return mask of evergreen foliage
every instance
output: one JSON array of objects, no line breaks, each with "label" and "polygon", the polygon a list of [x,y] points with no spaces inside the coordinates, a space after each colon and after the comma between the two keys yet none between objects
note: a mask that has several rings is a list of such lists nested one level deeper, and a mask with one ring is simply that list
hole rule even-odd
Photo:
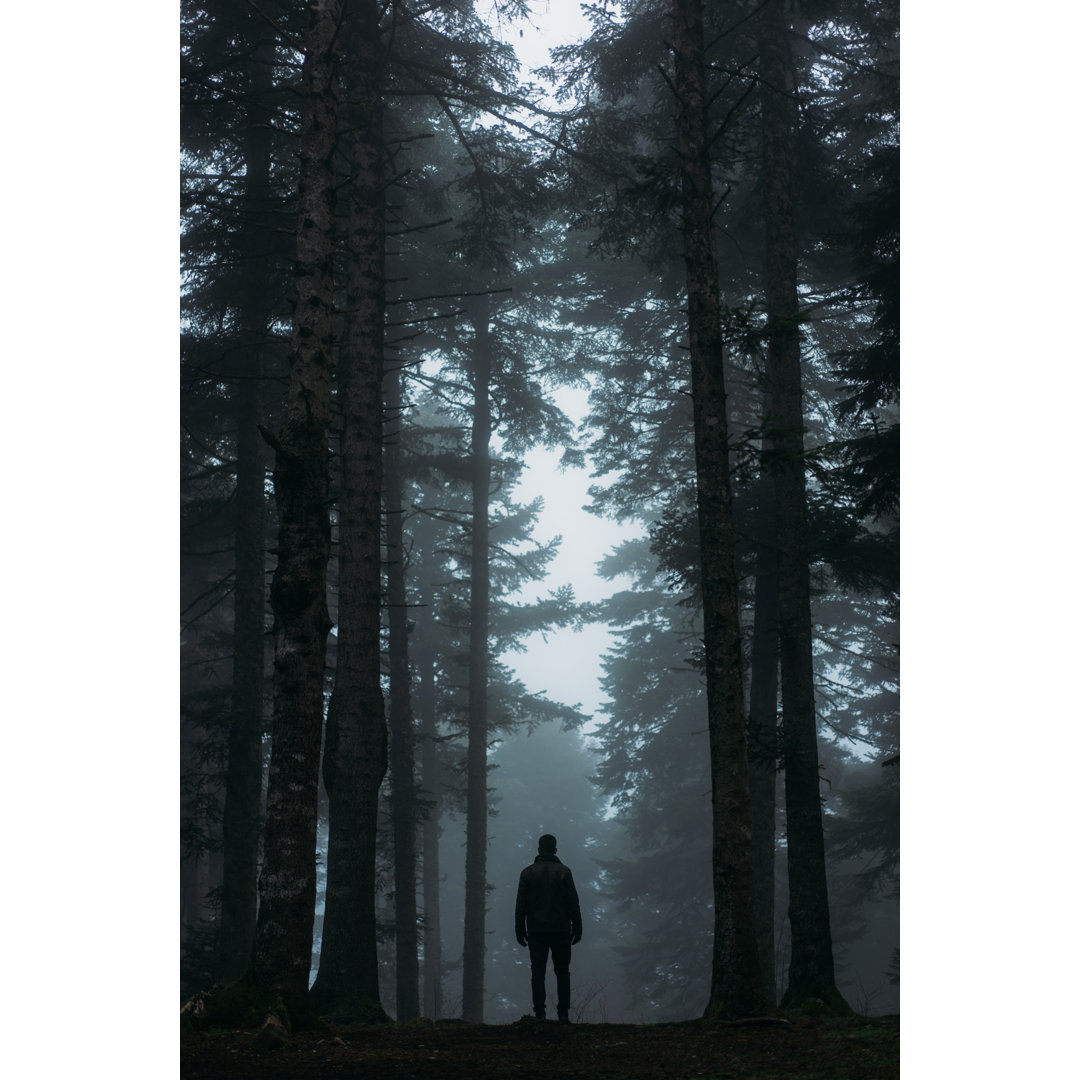
[{"label": "evergreen foliage", "polygon": [[[592,32],[528,74],[476,4],[392,3],[349,7],[341,39],[339,157],[324,341],[335,381],[326,416],[324,509],[333,533],[322,596],[334,628],[307,678],[325,702],[359,672],[347,627],[358,610],[344,555],[362,520],[375,568],[363,630],[370,739],[385,732],[381,695],[395,683],[399,763],[389,780],[364,774],[373,835],[343,857],[362,882],[366,952],[338,954],[321,905],[340,871],[326,866],[327,796],[319,791],[319,914],[313,924],[316,1010],[513,1021],[528,1010],[528,960],[512,939],[512,891],[541,831],[555,832],[589,910],[573,966],[579,1019],[660,1021],[700,1015],[709,1007],[715,926],[705,600],[716,535],[697,530],[703,476],[695,448],[695,394],[688,355],[687,246],[710,233],[717,298],[713,376],[723,376],[737,611],[723,626],[740,637],[750,759],[771,815],[754,821],[777,879],[755,902],[766,926],[765,981],[785,991],[790,961],[786,803],[767,790],[788,765],[775,721],[751,710],[754,680],[769,698],[767,599],[773,551],[774,349],[779,326],[795,341],[802,448],[793,467],[806,487],[806,549],[798,560],[809,584],[812,717],[820,760],[822,833],[838,990],[856,1007],[892,1010],[898,969],[899,262],[898,7],[893,0],[807,0],[785,5],[796,309],[781,319],[771,298],[764,222],[776,166],[761,142],[772,84],[760,64],[761,3],[704,4],[706,124],[702,162],[713,193],[710,223],[684,232],[686,150],[675,137],[686,90],[675,67],[672,0],[624,0],[587,7]],[[250,954],[270,743],[269,582],[284,546],[279,501],[287,482],[255,425],[280,444],[305,316],[295,278],[304,14],[295,4],[184,0],[181,9],[182,202],[181,471],[183,994],[238,977]],[[559,451],[566,466],[590,468],[592,513],[644,527],[645,538],[614,550],[597,570],[617,591],[601,604],[578,604],[572,582],[551,581],[550,566],[567,537],[535,541],[542,501],[517,501],[524,454],[538,445]],[[556,670],[545,694],[529,693],[512,668],[533,633],[569,631],[589,620],[612,628],[601,684],[608,701],[592,722],[561,697]],[[339,710],[319,759],[324,779],[379,756],[341,741]],[[578,425],[560,409],[560,387],[588,389],[588,413]],[[301,974],[270,978],[302,1019]],[[354,275],[361,250],[368,260],[363,338]],[[350,464],[349,428],[367,435],[366,465]],[[465,905],[465,820],[472,814],[470,901]],[[368,500],[358,513],[348,501],[362,474]],[[500,18],[528,18],[528,4],[510,0]],[[350,371],[370,381],[362,414]],[[403,828],[416,848],[415,866],[401,857]],[[368,18],[367,45],[345,24]],[[315,866],[315,840],[305,834],[303,858]]]}]

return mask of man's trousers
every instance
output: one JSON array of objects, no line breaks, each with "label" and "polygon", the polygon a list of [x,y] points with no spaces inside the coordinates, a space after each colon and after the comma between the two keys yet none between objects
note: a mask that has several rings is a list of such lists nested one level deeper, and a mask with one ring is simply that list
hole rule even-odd
[{"label": "man's trousers", "polygon": [[534,1011],[537,1016],[544,1016],[546,996],[545,979],[549,950],[556,978],[557,994],[557,1012],[560,1019],[568,1016],[570,1001],[570,982],[571,932],[529,931],[528,942],[531,965],[531,981]]}]

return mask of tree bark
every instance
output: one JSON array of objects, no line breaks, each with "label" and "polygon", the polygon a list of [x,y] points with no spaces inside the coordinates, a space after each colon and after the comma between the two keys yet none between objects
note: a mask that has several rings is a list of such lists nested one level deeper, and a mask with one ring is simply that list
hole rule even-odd
[{"label": "tree bark", "polygon": [[749,790],[728,450],[721,311],[713,225],[713,196],[708,152],[702,0],[674,0],[675,86],[678,103],[678,150],[681,172],[689,334],[702,577],[705,659],[712,784],[714,923],[712,978],[706,1017],[727,1019],[756,1014],[765,1007],[754,933]]},{"label": "tree bark", "polygon": [[252,961],[253,980],[265,991],[280,993],[294,1022],[306,1020],[316,886],[316,839],[318,772],[322,727],[326,637],[331,626],[326,603],[326,572],[330,540],[328,505],[329,469],[328,435],[331,398],[335,155],[337,116],[336,42],[340,0],[313,0],[308,4],[301,102],[300,169],[295,277],[296,303],[292,332],[287,416],[280,434],[271,437],[276,453],[274,487],[279,516],[278,561],[270,590],[274,616],[274,706],[272,754],[269,768],[264,862],[259,882],[260,905]]},{"label": "tree bark", "polygon": [[403,1022],[420,1016],[416,882],[416,837],[418,810],[414,770],[415,745],[410,688],[409,640],[402,491],[404,483],[402,460],[402,406],[401,367],[397,366],[386,374],[386,438],[384,452],[389,642],[390,797],[394,852],[396,1019]]},{"label": "tree bark", "polygon": [[[420,721],[421,771],[422,795],[427,804],[423,817],[422,860],[423,886],[423,1015],[433,1020],[442,1016],[442,961],[439,840],[440,836],[440,774],[437,737],[435,652],[432,644],[434,631],[433,590],[425,580],[418,616],[416,660],[418,671],[417,709]],[[431,574],[432,544],[426,544],[423,556],[426,574]]]},{"label": "tree bark", "polygon": [[244,193],[245,220],[250,221],[248,248],[252,266],[239,318],[245,339],[241,375],[235,394],[237,439],[233,681],[222,829],[223,868],[215,979],[224,985],[243,977],[249,965],[256,924],[262,784],[262,737],[264,728],[265,630],[265,550],[266,546],[265,457],[258,426],[261,420],[261,356],[272,316],[267,303],[271,292],[266,268],[269,231],[266,215],[271,203],[271,148],[268,128],[262,124],[258,104],[272,89],[273,43],[260,33],[249,67],[250,108],[244,131],[245,182]]},{"label": "tree bark", "polygon": [[782,719],[791,938],[790,980],[782,1001],[785,1007],[816,997],[838,1011],[849,1012],[835,985],[824,854],[814,693],[809,558],[803,442],[803,420],[797,279],[797,251],[791,183],[797,115],[793,93],[794,79],[781,0],[772,0],[759,15],[758,34],[761,82],[762,160],[766,234],[765,285],[768,320],[768,373],[771,408],[764,427],[772,445],[765,458],[775,486]]},{"label": "tree bark", "polygon": [[759,526],[756,532],[754,627],[751,651],[751,678],[748,735],[755,925],[759,962],[765,991],[771,1001],[776,1001],[775,944],[775,846],[778,742],[777,719],[778,665],[779,656],[774,507],[770,480],[763,476]]},{"label": "tree bark", "polygon": [[486,894],[487,803],[487,750],[488,623],[490,602],[489,551],[490,439],[492,430],[490,392],[492,349],[487,298],[480,298],[470,313],[474,329],[473,418],[471,445],[473,523],[471,537],[470,642],[469,663],[467,781],[466,869],[462,1000],[463,1020],[478,1023],[483,1022]]},{"label": "tree bark", "polygon": [[342,413],[338,645],[334,689],[327,718],[323,777],[329,803],[326,901],[320,967],[311,997],[316,1012],[344,1021],[369,1021],[385,1019],[379,996],[375,899],[378,792],[387,764],[385,709],[380,679],[382,420],[382,386],[385,321],[385,198],[379,7],[369,0],[351,5],[347,35],[346,89],[351,105],[343,111],[344,151],[351,176],[346,244],[346,319],[340,359],[339,402]]}]

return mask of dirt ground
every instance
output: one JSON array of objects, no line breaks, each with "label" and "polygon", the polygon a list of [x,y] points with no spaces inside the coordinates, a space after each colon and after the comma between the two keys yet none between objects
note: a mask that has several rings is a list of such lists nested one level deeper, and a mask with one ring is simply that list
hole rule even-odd
[{"label": "dirt ground", "polygon": [[465,1080],[643,1080],[648,1077],[675,1080],[899,1080],[899,1017],[837,1019],[793,1017],[787,1025],[709,1025],[699,1022],[659,1025],[562,1024],[525,1019],[509,1025],[478,1025],[455,1021],[339,1027],[290,1035],[271,1048],[251,1032],[201,1032],[185,1035],[181,1042],[181,1080],[416,1080],[455,1078]]}]

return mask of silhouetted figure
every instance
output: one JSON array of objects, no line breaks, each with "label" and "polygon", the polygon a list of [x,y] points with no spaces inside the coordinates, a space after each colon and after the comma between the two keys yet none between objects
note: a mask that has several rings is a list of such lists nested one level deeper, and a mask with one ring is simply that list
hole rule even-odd
[{"label": "silhouetted figure", "polygon": [[557,1014],[560,1021],[569,1022],[570,988],[569,969],[572,945],[582,940],[582,921],[579,901],[571,871],[556,857],[557,841],[553,835],[545,834],[539,838],[537,855],[533,863],[521,871],[515,910],[515,931],[518,944],[530,948],[531,978],[534,1013],[538,1019],[545,1019],[546,990],[545,981],[548,954],[550,950],[557,986]]}]

